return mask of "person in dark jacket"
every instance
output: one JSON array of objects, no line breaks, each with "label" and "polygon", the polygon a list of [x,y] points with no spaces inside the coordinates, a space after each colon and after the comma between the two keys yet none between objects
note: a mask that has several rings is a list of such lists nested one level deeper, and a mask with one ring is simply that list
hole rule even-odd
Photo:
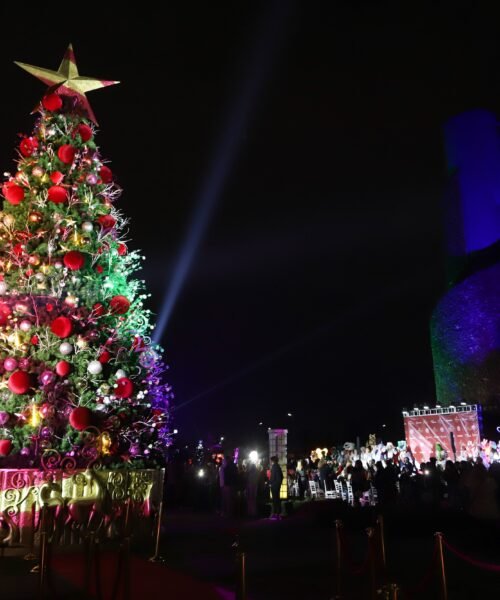
[{"label": "person in dark jacket", "polygon": [[277,456],[273,456],[271,459],[271,466],[270,483],[272,498],[272,510],[271,519],[281,519],[281,509],[280,490],[283,479],[283,473],[281,468],[279,465]]}]

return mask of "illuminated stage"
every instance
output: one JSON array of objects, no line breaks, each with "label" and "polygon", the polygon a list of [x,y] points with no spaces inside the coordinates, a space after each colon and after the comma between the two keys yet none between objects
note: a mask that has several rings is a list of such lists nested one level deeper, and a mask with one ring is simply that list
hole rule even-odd
[{"label": "illuminated stage", "polygon": [[480,442],[482,426],[481,406],[476,405],[465,405],[465,406],[425,409],[416,409],[412,411],[403,413],[406,441],[413,454],[414,458],[419,462],[428,461],[431,456],[436,457],[436,444],[440,445],[441,449],[445,451],[445,458],[453,460],[460,459],[460,453],[470,451],[477,448]]}]

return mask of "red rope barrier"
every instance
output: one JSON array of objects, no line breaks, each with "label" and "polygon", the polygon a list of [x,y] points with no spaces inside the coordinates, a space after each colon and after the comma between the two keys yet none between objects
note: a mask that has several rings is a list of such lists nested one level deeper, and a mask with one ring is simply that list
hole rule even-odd
[{"label": "red rope barrier", "polygon": [[344,559],[344,562],[349,569],[351,575],[360,575],[368,568],[371,556],[372,551],[371,544],[369,544],[367,554],[364,560],[360,563],[356,563],[352,558],[348,544],[342,529],[341,530],[340,536],[341,534],[342,551],[343,549],[342,555]]},{"label": "red rope barrier", "polygon": [[496,565],[491,563],[484,562],[473,558],[466,555],[459,550],[453,546],[443,537],[443,543],[446,548],[456,556],[462,560],[478,568],[485,570],[496,572],[500,572],[500,565]]},{"label": "red rope barrier", "polygon": [[433,554],[430,562],[426,572],[421,580],[413,587],[405,589],[405,593],[410,597],[417,597],[417,594],[419,594],[426,589],[435,573],[436,560],[438,551],[438,547],[435,543]]}]

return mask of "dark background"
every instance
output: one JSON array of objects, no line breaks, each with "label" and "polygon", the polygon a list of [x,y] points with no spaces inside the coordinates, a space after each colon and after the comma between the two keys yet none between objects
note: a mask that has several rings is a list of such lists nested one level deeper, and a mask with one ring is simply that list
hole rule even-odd
[{"label": "dark background", "polygon": [[193,212],[220,151],[220,141],[234,125],[229,118],[247,88],[245,82],[259,81],[242,129],[236,130],[231,162],[207,230],[163,336],[177,398],[174,424],[185,439],[226,437],[231,444],[262,442],[267,426],[288,426],[295,447],[328,444],[376,432],[394,440],[402,438],[401,408],[435,401],[427,319],[444,286],[444,255],[440,203],[447,180],[440,129],[445,118],[478,105],[496,111],[499,101],[498,20],[485,3],[423,2],[402,10],[399,2],[350,2],[268,2],[166,3],[159,9],[144,2],[130,8],[81,5],[1,9],[0,63],[3,72],[0,158],[4,170],[11,169],[17,132],[29,132],[33,122],[28,113],[44,92],[42,84],[12,64],[16,60],[56,69],[69,42],[73,43],[81,74],[120,80],[120,85],[88,95],[102,129],[97,140],[125,191],[119,204],[131,220],[131,247],[141,247],[148,258],[144,274],[153,297],[151,307],[159,313]]}]

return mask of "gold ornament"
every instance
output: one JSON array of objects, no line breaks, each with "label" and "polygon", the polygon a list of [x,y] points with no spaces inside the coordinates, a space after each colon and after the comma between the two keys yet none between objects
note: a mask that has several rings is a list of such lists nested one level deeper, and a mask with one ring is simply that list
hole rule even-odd
[{"label": "gold ornament", "polygon": [[3,218],[3,224],[4,222],[5,226],[10,227],[14,225],[15,221],[15,220],[14,216],[10,214],[6,214]]},{"label": "gold ornament", "polygon": [[37,223],[41,221],[43,217],[41,213],[37,211],[34,211],[30,213],[28,218],[30,222],[35,223]]},{"label": "gold ornament", "polygon": [[88,347],[88,343],[86,339],[81,336],[78,336],[76,343],[76,346],[80,349],[84,349]]},{"label": "gold ornament", "polygon": [[101,454],[106,455],[110,454],[110,449],[112,442],[111,438],[108,432],[105,431],[99,435],[97,439],[97,449]]},{"label": "gold ornament", "polygon": [[33,403],[30,408],[31,415],[29,421],[29,422],[32,427],[36,427],[40,425],[42,419],[38,406],[34,403]]},{"label": "gold ornament", "polygon": [[28,311],[28,307],[25,303],[21,302],[17,302],[15,305],[14,310],[19,313],[22,314],[24,314]]},{"label": "gold ornament", "polygon": [[37,266],[40,264],[40,260],[39,256],[35,255],[31,255],[28,259],[28,262],[30,265]]},{"label": "gold ornament", "polygon": [[72,295],[68,295],[65,299],[64,301],[67,305],[72,306],[76,306],[78,302],[78,298],[76,296]]},{"label": "gold ornament", "polygon": [[49,176],[46,172],[40,179],[41,183],[46,184],[47,184],[51,181]]}]

